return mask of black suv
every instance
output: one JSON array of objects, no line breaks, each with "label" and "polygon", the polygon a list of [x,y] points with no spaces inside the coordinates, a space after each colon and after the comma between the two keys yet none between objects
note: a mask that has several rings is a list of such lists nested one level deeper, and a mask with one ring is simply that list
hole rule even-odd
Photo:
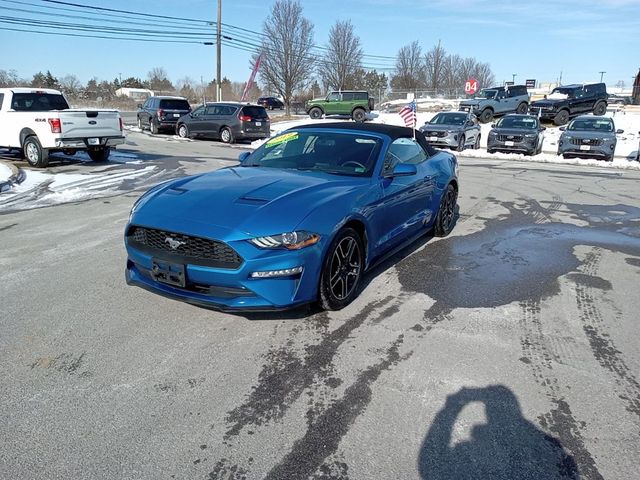
[{"label": "black suv", "polygon": [[284,109],[284,103],[276,97],[260,97],[256,103],[270,110],[277,109]]},{"label": "black suv", "polygon": [[537,101],[531,103],[529,109],[530,113],[537,115],[546,120],[552,120],[555,125],[564,125],[573,117],[581,114],[592,113],[597,116],[605,115],[607,109],[608,97],[605,83],[595,83],[593,84],[575,84],[557,87],[545,99]]},{"label": "black suv", "polygon": [[191,111],[191,107],[186,99],[181,97],[154,96],[147,99],[144,104],[139,105],[139,109],[137,113],[137,121],[139,129],[143,129],[148,126],[152,134],[157,134],[160,130],[165,129],[173,131],[179,118]]},{"label": "black suv", "polygon": [[232,143],[237,140],[266,138],[270,136],[270,119],[264,107],[256,105],[245,104],[234,102],[215,102],[202,105],[179,119],[176,126],[176,133],[183,138],[204,137],[222,140],[225,143]]}]

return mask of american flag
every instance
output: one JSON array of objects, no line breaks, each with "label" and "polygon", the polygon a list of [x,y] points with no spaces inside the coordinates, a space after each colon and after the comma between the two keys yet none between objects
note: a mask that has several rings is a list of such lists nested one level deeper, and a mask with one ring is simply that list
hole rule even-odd
[{"label": "american flag", "polygon": [[415,100],[408,104],[399,111],[399,115],[403,118],[406,127],[415,127],[417,122],[416,114],[417,108]]}]

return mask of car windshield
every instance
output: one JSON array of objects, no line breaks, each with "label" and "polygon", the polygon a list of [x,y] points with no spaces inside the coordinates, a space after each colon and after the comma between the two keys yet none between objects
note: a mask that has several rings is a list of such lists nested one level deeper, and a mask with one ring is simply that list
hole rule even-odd
[{"label": "car windshield", "polygon": [[440,125],[463,125],[469,117],[467,113],[437,113],[429,122],[429,124]]},{"label": "car windshield", "polygon": [[32,93],[14,93],[11,108],[16,111],[41,111],[64,110],[69,108],[69,107],[63,95],[59,94],[43,93],[34,92]]},{"label": "car windshield", "polygon": [[609,119],[588,118],[584,119],[576,119],[571,122],[566,130],[575,131],[592,131],[609,132],[613,132],[614,128],[613,123]]},{"label": "car windshield", "polygon": [[538,122],[536,118],[523,116],[524,117],[513,117],[505,116],[498,121],[496,125],[497,128],[524,129],[530,130],[537,129],[538,125]]},{"label": "car windshield", "polygon": [[482,89],[480,92],[476,97],[476,98],[485,99],[491,99],[495,97],[497,93],[497,90]]},{"label": "car windshield", "polygon": [[249,167],[262,167],[322,172],[339,175],[358,176],[371,176],[380,150],[381,140],[365,134],[353,133],[339,133],[324,131],[312,131],[300,130],[286,132],[267,141],[243,161],[242,166]]}]

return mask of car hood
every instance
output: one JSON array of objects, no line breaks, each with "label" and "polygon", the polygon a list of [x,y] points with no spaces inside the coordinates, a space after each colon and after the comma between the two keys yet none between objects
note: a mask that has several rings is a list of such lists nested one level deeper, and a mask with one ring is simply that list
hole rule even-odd
[{"label": "car hood", "polygon": [[557,104],[566,103],[566,99],[545,99],[543,100],[538,100],[530,103],[530,108],[543,107],[549,107]]},{"label": "car hood", "polygon": [[492,133],[504,135],[520,135],[522,136],[526,134],[536,134],[540,133],[536,130],[517,129],[511,128],[494,128],[489,132]]},{"label": "car hood", "polygon": [[228,240],[256,236],[277,234],[294,230],[307,215],[316,208],[340,195],[346,195],[370,184],[370,177],[343,177],[315,172],[303,172],[270,168],[248,167],[229,167],[205,174],[184,178],[168,183],[158,190],[149,193],[149,198],[142,199],[140,208],[136,210],[131,221],[135,224]]},{"label": "car hood", "polygon": [[460,102],[460,105],[465,106],[474,106],[479,104],[481,100],[479,99],[467,99]]},{"label": "car hood", "polygon": [[567,138],[565,137],[570,137],[583,139],[600,139],[605,140],[616,139],[616,135],[612,132],[604,132],[588,131],[564,131],[561,136]]},{"label": "car hood", "polygon": [[433,131],[460,131],[464,128],[459,125],[452,125],[440,124],[436,125],[427,123],[420,127],[420,130],[424,132]]}]

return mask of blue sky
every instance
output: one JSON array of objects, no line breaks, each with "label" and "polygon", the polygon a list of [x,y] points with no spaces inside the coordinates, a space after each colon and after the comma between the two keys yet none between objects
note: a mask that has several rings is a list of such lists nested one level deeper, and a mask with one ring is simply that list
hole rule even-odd
[{"label": "blue sky", "polygon": [[[331,25],[338,19],[351,19],[366,54],[393,57],[403,45],[418,39],[425,51],[440,40],[448,52],[474,57],[491,65],[498,81],[510,80],[517,73],[516,81],[533,78],[543,81],[555,81],[562,70],[563,83],[599,80],[601,71],[607,71],[603,78],[610,86],[622,79],[628,87],[640,64],[640,0],[541,0],[534,2],[487,0],[302,0],[304,14],[314,23],[316,45],[325,45]],[[145,78],[152,67],[164,67],[173,81],[186,77],[212,79],[215,75],[215,47],[196,44],[183,45],[62,37],[7,31],[9,25],[0,23],[0,42],[3,46],[0,69],[15,69],[23,77],[30,77],[39,70],[50,69],[55,76],[74,74],[84,83],[94,75],[100,79],[134,76]],[[76,3],[176,17],[215,20],[217,0],[109,0],[75,0]],[[256,0],[223,0],[223,23],[259,32],[273,2]],[[37,0],[0,0],[0,17],[53,18],[15,11],[8,8],[53,12],[56,21],[86,23],[91,21],[63,17],[74,14],[60,8],[69,8]],[[237,81],[245,81],[249,74],[249,52],[224,46],[222,55],[223,75]],[[223,33],[237,40],[254,41],[255,37],[238,30],[224,29]],[[392,66],[393,60],[367,58],[365,65]],[[168,20],[150,19],[158,24],[174,23]],[[173,25],[171,30],[190,31]]]}]

